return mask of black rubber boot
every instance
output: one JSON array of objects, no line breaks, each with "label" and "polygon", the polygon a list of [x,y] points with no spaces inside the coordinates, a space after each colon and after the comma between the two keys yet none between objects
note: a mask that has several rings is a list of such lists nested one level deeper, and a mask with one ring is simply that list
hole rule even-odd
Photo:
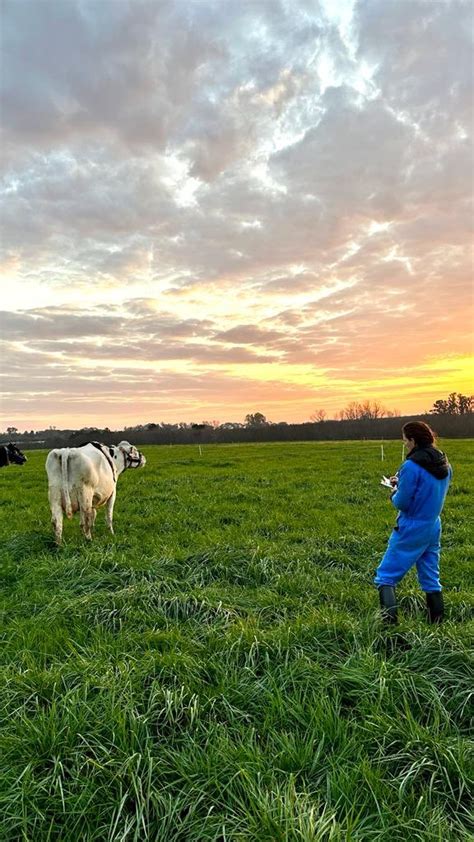
[{"label": "black rubber boot", "polygon": [[395,589],[393,586],[387,585],[381,585],[379,588],[380,605],[382,610],[382,619],[385,624],[397,624],[398,620],[397,607]]},{"label": "black rubber boot", "polygon": [[428,621],[432,624],[439,624],[443,621],[444,613],[444,603],[442,591],[426,592],[426,601],[428,612]]}]

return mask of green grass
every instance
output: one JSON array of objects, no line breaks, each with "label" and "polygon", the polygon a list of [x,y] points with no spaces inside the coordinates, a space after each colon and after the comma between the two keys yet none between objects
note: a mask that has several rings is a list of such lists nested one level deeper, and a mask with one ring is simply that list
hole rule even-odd
[{"label": "green grass", "polygon": [[59,551],[52,543],[43,452],[31,452],[24,468],[9,467],[0,474],[2,601],[0,776],[1,840],[196,842],[200,840],[308,842],[315,840],[403,840],[472,840],[473,825],[469,823],[469,789],[472,784],[471,700],[472,690],[472,596],[474,449],[472,441],[444,441],[456,473],[444,512],[442,571],[448,620],[439,629],[426,625],[422,595],[412,572],[399,588],[401,624],[387,632],[379,624],[377,595],[371,581],[394,522],[394,511],[378,478],[398,468],[401,444],[386,442],[383,465],[378,442],[202,446],[147,447],[147,468],[120,477],[115,514],[115,537],[109,535],[101,512],[92,545],[82,539],[77,518],[65,524],[65,544]]}]

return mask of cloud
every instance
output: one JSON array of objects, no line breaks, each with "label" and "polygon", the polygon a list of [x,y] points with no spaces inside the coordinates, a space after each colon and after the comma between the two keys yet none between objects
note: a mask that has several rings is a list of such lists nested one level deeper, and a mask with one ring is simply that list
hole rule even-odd
[{"label": "cloud", "polygon": [[36,339],[56,339],[92,336],[115,335],[124,321],[118,317],[73,313],[62,309],[46,308],[42,310],[35,310],[21,313],[5,311],[0,313],[0,318],[2,326],[2,334],[4,338],[29,342]]},{"label": "cloud", "polygon": [[[124,371],[175,378],[177,394],[185,376],[208,390],[209,400],[246,401],[244,389],[283,390],[290,414],[299,412],[290,401],[311,399],[300,384],[330,378],[325,399],[335,401],[349,371],[352,383],[366,374],[414,366],[428,380],[426,362],[450,352],[463,356],[470,349],[472,325],[472,119],[471,8],[465,0],[401,3],[396,0],[363,0],[347,5],[219,0],[102,2],[4,1],[2,18],[3,198],[1,267],[5,275],[2,324],[8,382],[22,374],[23,388],[46,407],[48,388],[58,395],[80,394],[85,404],[95,376],[108,379],[113,395]],[[269,366],[278,366],[279,375],[273,381]],[[86,358],[95,374],[84,376]],[[123,397],[133,403],[133,387]]]},{"label": "cloud", "polygon": [[227,342],[235,342],[241,344],[250,344],[259,345],[266,344],[279,340],[283,337],[282,333],[278,331],[265,329],[255,325],[248,324],[246,325],[238,325],[227,330],[216,333],[214,338]]},{"label": "cloud", "polygon": [[404,112],[425,131],[439,140],[441,135],[454,135],[458,126],[462,126],[468,131],[472,124],[472,5],[468,0],[453,0],[449,2],[428,3],[418,0],[408,3],[400,3],[396,0],[383,0],[383,11],[380,0],[358,0],[355,9],[355,24],[358,36],[358,56],[376,67],[373,80],[389,103],[400,112]]}]

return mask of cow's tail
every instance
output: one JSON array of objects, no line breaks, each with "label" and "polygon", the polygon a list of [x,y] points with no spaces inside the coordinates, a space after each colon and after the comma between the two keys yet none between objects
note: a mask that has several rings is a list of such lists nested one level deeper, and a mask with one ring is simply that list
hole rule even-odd
[{"label": "cow's tail", "polygon": [[62,487],[62,492],[65,516],[69,519],[72,518],[72,506],[69,492],[68,479],[68,467],[69,449],[67,448],[63,448],[61,454]]}]

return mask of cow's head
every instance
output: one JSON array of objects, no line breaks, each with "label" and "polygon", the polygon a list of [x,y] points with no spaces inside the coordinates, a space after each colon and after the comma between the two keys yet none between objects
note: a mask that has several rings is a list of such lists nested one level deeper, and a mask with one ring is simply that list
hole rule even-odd
[{"label": "cow's head", "polygon": [[135,468],[144,467],[146,463],[146,458],[138,449],[126,441],[123,441],[118,444],[117,448],[121,451],[124,459],[124,468]]},{"label": "cow's head", "polygon": [[27,461],[27,457],[22,453],[16,445],[10,442],[6,447],[8,459],[11,464],[15,464],[22,465]]}]

